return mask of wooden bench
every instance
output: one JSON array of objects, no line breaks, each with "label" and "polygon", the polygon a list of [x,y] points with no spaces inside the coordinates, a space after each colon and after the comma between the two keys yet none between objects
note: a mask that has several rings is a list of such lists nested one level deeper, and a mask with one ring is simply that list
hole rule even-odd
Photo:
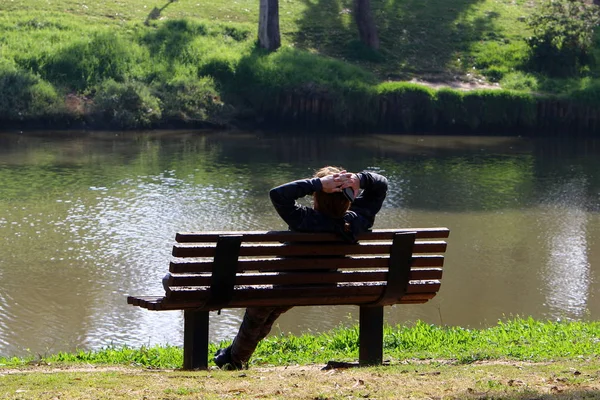
[{"label": "wooden bench", "polygon": [[204,369],[208,368],[209,312],[226,308],[238,308],[270,306],[360,305],[359,324],[359,364],[364,365],[382,364],[383,355],[383,306],[395,304],[422,304],[434,297],[440,288],[446,241],[450,231],[446,228],[428,228],[423,229],[395,229],[375,230],[358,236],[359,244],[341,243],[339,237],[328,233],[300,233],[287,231],[178,233],[169,270],[171,274],[165,296],[128,296],[127,303],[151,310],[184,310],[184,369]]}]

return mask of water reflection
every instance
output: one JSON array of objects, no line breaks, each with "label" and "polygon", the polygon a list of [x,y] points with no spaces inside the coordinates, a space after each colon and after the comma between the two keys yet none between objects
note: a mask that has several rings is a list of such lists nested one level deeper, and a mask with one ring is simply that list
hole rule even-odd
[{"label": "water reflection", "polygon": [[546,265],[542,272],[549,315],[554,318],[577,319],[586,315],[591,282],[590,277],[590,263],[588,257],[588,247],[587,232],[588,216],[585,210],[586,196],[586,183],[584,178],[575,178],[551,188],[547,200],[542,204],[544,225],[542,231],[547,235],[546,239],[548,248]]},{"label": "water reflection", "polygon": [[[452,228],[441,294],[425,305],[387,307],[386,320],[391,323],[421,321],[468,326],[488,325],[509,315],[577,319],[600,316],[599,287],[595,274],[600,254],[593,252],[600,233],[599,203],[600,193],[600,145],[576,143],[568,146],[552,141],[534,141],[517,138],[477,138],[417,136],[349,136],[271,135],[248,133],[153,132],[119,136],[94,132],[66,137],[0,135],[0,289],[0,355],[22,355],[126,344],[133,346],[160,343],[182,344],[182,312],[153,312],[125,305],[126,294],[162,294],[160,279],[167,269],[175,232],[189,230],[286,229],[272,209],[267,194],[271,186],[309,175],[323,164],[341,165],[353,170],[368,168],[384,173],[390,180],[390,192],[376,223],[377,228],[445,226]],[[320,331],[357,320],[357,307],[310,307],[293,309],[280,318],[274,332]],[[233,337],[244,310],[226,310],[220,315],[211,315],[211,339],[217,341]]]}]

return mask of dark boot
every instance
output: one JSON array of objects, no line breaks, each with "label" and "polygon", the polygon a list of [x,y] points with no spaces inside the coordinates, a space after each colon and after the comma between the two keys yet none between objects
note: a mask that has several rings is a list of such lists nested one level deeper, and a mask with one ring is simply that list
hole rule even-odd
[{"label": "dark boot", "polygon": [[231,354],[231,347],[228,347],[224,349],[219,349],[215,354],[214,361],[216,365],[220,368],[227,370],[239,370],[243,368],[242,363],[238,361],[234,361]]}]

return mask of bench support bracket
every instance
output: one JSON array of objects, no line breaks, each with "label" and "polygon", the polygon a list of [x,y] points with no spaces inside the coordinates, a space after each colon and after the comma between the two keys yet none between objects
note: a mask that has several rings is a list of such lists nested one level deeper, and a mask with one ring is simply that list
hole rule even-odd
[{"label": "bench support bracket", "polygon": [[209,330],[209,311],[184,310],[184,340],[183,369],[187,370],[200,369],[204,370],[208,369],[208,352]]},{"label": "bench support bracket", "polygon": [[388,282],[380,299],[369,305],[360,306],[359,327],[359,365],[381,365],[383,361],[383,329],[384,311],[383,306],[397,303],[401,297],[405,294],[409,279],[412,260],[412,252],[416,237],[416,232],[402,232],[394,235],[390,257],[390,265],[388,271]]},{"label": "bench support bracket", "polygon": [[383,306],[361,306],[359,318],[359,363],[361,366],[372,365],[378,365],[382,364],[383,358],[383,319],[384,313]]},{"label": "bench support bracket", "polygon": [[[233,294],[242,236],[238,235],[223,235],[217,240],[216,253],[214,259],[215,268],[213,273],[210,291],[211,296],[204,308],[218,309],[227,306]],[[187,370],[198,369],[208,370],[209,319],[209,311],[184,310],[184,363],[183,368]]]},{"label": "bench support bracket", "polygon": [[216,309],[225,308],[229,303],[233,295],[239,256],[242,239],[241,235],[223,235],[218,238],[215,252],[214,261],[214,268],[212,276],[210,292],[210,297],[205,308]]}]

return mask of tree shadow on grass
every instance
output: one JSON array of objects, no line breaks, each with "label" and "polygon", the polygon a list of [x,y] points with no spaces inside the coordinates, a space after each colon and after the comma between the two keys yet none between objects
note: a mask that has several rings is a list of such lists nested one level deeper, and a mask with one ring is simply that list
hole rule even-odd
[{"label": "tree shadow on grass", "polygon": [[147,17],[144,23],[147,27],[148,26],[150,25],[150,21],[159,19],[161,15],[162,11],[163,11],[171,4],[177,1],[178,0],[168,0],[168,1],[165,5],[160,8],[156,7],[153,8]]},{"label": "tree shadow on grass", "polygon": [[358,62],[364,64],[378,73],[382,78],[405,79],[416,73],[436,75],[446,74],[457,53],[467,50],[471,43],[480,40],[485,32],[493,30],[494,19],[498,17],[498,13],[489,13],[482,17],[466,19],[462,17],[470,8],[484,0],[432,0],[425,2],[421,0],[408,0],[372,1],[372,9],[381,44],[379,63],[361,55],[360,46],[357,46],[358,33],[352,17],[352,0],[302,0],[306,8],[292,39],[298,48],[314,49],[326,55]]},{"label": "tree shadow on grass", "polygon": [[209,33],[205,25],[182,19],[177,20],[170,20],[163,23],[154,30],[147,33],[142,37],[142,43],[147,46],[153,56],[163,55],[171,62],[181,55],[189,44],[198,36],[204,36]]},{"label": "tree shadow on grass", "polygon": [[495,393],[477,392],[475,391],[462,394],[460,398],[467,400],[472,399],[476,399],[481,400],[485,399],[506,400],[562,400],[585,399],[600,399],[600,390],[567,390],[556,386],[550,385],[548,389],[549,392],[544,392],[527,389],[520,393],[512,393],[503,395],[499,395]]}]

